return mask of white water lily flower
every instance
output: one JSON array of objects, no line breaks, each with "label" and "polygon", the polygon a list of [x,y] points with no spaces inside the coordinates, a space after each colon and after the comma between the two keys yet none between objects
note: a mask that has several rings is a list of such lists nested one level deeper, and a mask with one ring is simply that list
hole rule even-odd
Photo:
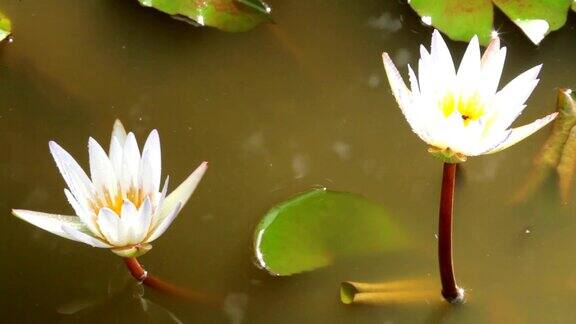
[{"label": "white water lily flower", "polygon": [[535,132],[553,120],[558,113],[552,114],[521,127],[511,129],[510,126],[526,106],[525,102],[539,81],[537,78],[541,65],[532,68],[519,75],[499,91],[497,91],[506,55],[506,47],[501,48],[499,38],[495,35],[481,58],[478,39],[475,35],[469,44],[457,72],[447,45],[437,30],[433,32],[430,53],[421,44],[420,51],[421,57],[418,63],[418,78],[409,65],[408,70],[411,89],[407,88],[401,76],[387,53],[383,53],[384,65],[392,91],[400,108],[412,129],[421,139],[430,145],[430,152],[448,162],[464,162],[467,156],[475,156],[494,153],[512,146]]},{"label": "white water lily flower", "polygon": [[91,180],[70,154],[53,141],[49,143],[50,151],[68,187],[64,191],[77,216],[68,216],[16,209],[12,211],[14,215],[45,230],[65,238],[85,243],[94,247],[111,249],[115,253],[124,257],[133,257],[141,255],[151,249],[150,243],[163,234],[189,199],[207,169],[207,162],[203,163],[177,188],[167,197],[168,177],[160,192],[161,170],[161,155],[158,131],[153,130],[148,137],[141,154],[133,133],[127,133],[118,119],[114,125],[110,146],[109,154],[91,137],[88,143]]}]

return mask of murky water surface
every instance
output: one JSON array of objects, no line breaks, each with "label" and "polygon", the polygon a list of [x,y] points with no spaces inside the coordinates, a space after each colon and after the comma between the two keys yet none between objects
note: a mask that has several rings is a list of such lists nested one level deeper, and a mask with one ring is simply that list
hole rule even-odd
[{"label": "murky water surface", "polygon": [[[3,322],[105,322],[302,323],[542,323],[575,321],[576,271],[576,203],[560,206],[553,180],[528,203],[513,206],[509,201],[531,170],[531,161],[545,139],[549,128],[503,153],[469,160],[464,166],[457,194],[455,229],[455,263],[460,283],[468,290],[469,302],[460,308],[445,307],[439,298],[412,304],[393,304],[380,307],[351,307],[342,305],[337,297],[340,280],[371,281],[437,277],[435,234],[441,163],[427,154],[425,145],[412,134],[391,96],[380,60],[381,51],[388,50],[399,65],[416,64],[418,44],[429,42],[430,32],[402,1],[271,1],[278,24],[242,34],[229,34],[207,29],[197,29],[136,5],[136,1],[92,0],[0,1],[0,7],[14,22],[14,42],[0,46],[0,198],[0,308]],[[56,140],[87,166],[87,137],[91,136],[106,144],[113,119],[119,118],[142,139],[153,128],[160,130],[164,168],[176,185],[204,159],[212,164],[199,189],[174,224],[141,261],[153,272],[179,283],[227,297],[226,309],[199,304],[186,304],[135,285],[116,255],[53,236],[10,216],[9,209],[14,207],[71,214],[63,193],[64,184],[48,152],[48,139]],[[271,205],[316,185],[359,193],[386,206],[395,220],[410,234],[417,248],[395,254],[341,260],[328,268],[288,278],[273,278],[252,264],[252,230]],[[496,23],[509,50],[504,81],[543,61],[541,81],[518,123],[530,121],[553,110],[557,86],[576,87],[575,66],[574,19],[536,48],[511,24],[499,16]],[[460,58],[464,44],[449,43]]]}]

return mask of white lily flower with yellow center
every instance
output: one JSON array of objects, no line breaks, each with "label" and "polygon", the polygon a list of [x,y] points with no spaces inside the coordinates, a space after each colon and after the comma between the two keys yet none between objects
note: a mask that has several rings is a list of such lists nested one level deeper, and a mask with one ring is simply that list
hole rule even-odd
[{"label": "white lily flower with yellow center", "polygon": [[495,35],[481,58],[478,39],[475,35],[469,44],[457,72],[448,48],[439,32],[433,31],[430,53],[421,45],[417,76],[409,65],[408,68],[410,88],[409,90],[387,53],[383,53],[384,65],[392,91],[400,108],[412,129],[421,139],[430,145],[430,152],[450,163],[465,161],[467,156],[475,156],[494,153],[510,147],[537,131],[555,118],[556,112],[522,127],[509,128],[526,106],[525,102],[539,81],[537,78],[541,65],[532,68],[519,75],[498,92],[497,90],[501,76],[506,54],[506,47],[501,48],[499,38]]},{"label": "white lily flower with yellow center", "polygon": [[16,209],[12,211],[14,215],[30,223],[54,234],[100,248],[106,248],[123,257],[135,257],[143,254],[152,248],[149,244],[165,232],[192,194],[207,169],[207,162],[202,163],[180,186],[167,196],[168,177],[160,192],[161,170],[161,155],[158,131],[153,130],[148,137],[141,154],[133,132],[127,134],[119,120],[114,123],[109,154],[91,137],[88,143],[91,180],[70,154],[53,141],[49,143],[50,151],[68,187],[65,193],[77,216],[68,216]]}]

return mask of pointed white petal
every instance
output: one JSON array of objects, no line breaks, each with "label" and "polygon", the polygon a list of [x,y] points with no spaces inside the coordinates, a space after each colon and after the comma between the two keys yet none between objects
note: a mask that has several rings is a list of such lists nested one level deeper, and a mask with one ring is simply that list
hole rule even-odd
[{"label": "pointed white petal", "polygon": [[497,122],[493,127],[498,130],[503,130],[509,127],[522,111],[525,106],[524,104],[538,83],[537,77],[542,65],[537,66],[524,72],[511,81],[501,90],[497,93],[493,104],[496,110],[495,113],[498,114]]},{"label": "pointed white petal", "polygon": [[142,205],[138,211],[138,215],[135,222],[134,227],[134,231],[136,236],[134,244],[142,242],[146,237],[149,233],[149,230],[151,225],[153,212],[151,203],[150,198],[147,197]]},{"label": "pointed white petal", "polygon": [[146,239],[146,243],[149,243],[153,241],[163,234],[172,223],[180,211],[183,205],[183,204],[179,202],[174,207],[161,221],[151,233],[149,237]]},{"label": "pointed white petal", "polygon": [[66,225],[62,225],[62,230],[74,240],[80,242],[87,244],[93,247],[102,248],[111,248],[112,246],[96,238],[82,232],[76,229],[69,225],[65,224]]},{"label": "pointed white petal", "polygon": [[[422,136],[422,122],[421,120],[425,115],[421,109],[421,114],[416,113],[417,108],[413,101],[414,97],[410,91],[406,86],[400,74],[387,53],[383,53],[383,61],[386,72],[391,89],[400,109],[414,132],[418,135],[426,142],[426,138]],[[421,84],[419,89],[424,90],[424,85]]]},{"label": "pointed white petal", "polygon": [[119,220],[119,242],[118,242],[120,246],[125,246],[127,245],[141,243],[137,240],[138,238],[138,232],[139,214],[137,209],[131,201],[124,200],[121,213],[121,216]]},{"label": "pointed white petal", "polygon": [[[123,146],[127,135],[125,129],[123,125],[119,119],[116,119],[114,123],[112,132],[111,137],[111,142],[110,147],[112,147],[112,142],[115,138],[121,146]],[[112,152],[110,152],[110,155],[112,155]]]},{"label": "pointed white petal", "polygon": [[432,57],[432,61],[437,65],[436,70],[442,73],[436,76],[443,79],[451,79],[456,74],[454,65],[452,57],[448,48],[444,40],[439,32],[435,29],[432,36],[431,49],[430,53]]},{"label": "pointed white petal", "polygon": [[542,63],[522,73],[515,78],[506,85],[502,90],[498,92],[498,95],[504,98],[514,98],[514,102],[519,104],[523,104],[532,93],[533,87],[529,87],[526,89],[527,86],[532,84],[539,79],[537,78],[542,66]]},{"label": "pointed white petal", "polygon": [[173,211],[175,206],[179,204],[182,206],[184,206],[195,190],[198,184],[207,170],[208,166],[208,162],[203,162],[192,174],[171,193],[165,198],[161,206],[156,219],[153,220],[154,224],[157,224],[167,217],[169,213]]},{"label": "pointed white petal", "polygon": [[[89,139],[89,153],[90,171],[93,184],[98,192],[102,193],[106,192],[110,198],[116,197],[118,186],[115,171],[109,158],[101,146],[91,136]],[[106,197],[100,196],[101,200]]]},{"label": "pointed white petal", "polygon": [[162,190],[159,195],[157,194],[153,195],[151,200],[152,208],[152,213],[155,214],[159,209],[162,205],[166,197],[167,191],[168,190],[169,176],[167,176],[164,183]]},{"label": "pointed white petal", "polygon": [[159,183],[155,183],[155,180],[153,162],[152,163],[150,155],[143,155],[140,162],[139,171],[139,187],[143,196],[152,195],[156,194],[159,189]]},{"label": "pointed white petal", "polygon": [[75,240],[74,238],[62,230],[62,225],[66,224],[77,230],[84,231],[88,230],[82,222],[77,216],[68,216],[57,214],[52,214],[27,210],[13,209],[11,214],[31,224],[56,235],[69,239]]},{"label": "pointed white petal", "polygon": [[436,88],[436,84],[434,82],[434,73],[435,75],[434,65],[431,60],[431,56],[422,44],[420,47],[420,58],[418,62],[418,80],[420,92],[424,97],[430,97],[432,93],[434,93]]},{"label": "pointed white petal", "polygon": [[537,120],[531,123],[511,130],[510,134],[506,140],[494,148],[483,154],[489,154],[498,152],[503,150],[519,142],[527,137],[531,135],[540,129],[545,126],[557,117],[558,113],[556,112]]},{"label": "pointed white petal", "polygon": [[142,164],[145,164],[144,168],[146,172],[141,171],[141,177],[142,183],[151,183],[153,186],[149,192],[156,192],[159,190],[161,178],[161,152],[159,136],[157,130],[153,130],[148,137],[144,146],[142,156]]},{"label": "pointed white petal", "polygon": [[501,76],[507,51],[506,48],[500,48],[500,40],[498,37],[494,37],[484,53],[481,60],[482,78],[481,78],[483,93],[484,96],[491,96],[496,92]]},{"label": "pointed white petal", "polygon": [[499,51],[500,49],[500,38],[497,36],[492,38],[483,55],[482,56],[481,61],[481,65],[484,66],[490,64],[490,62]]},{"label": "pointed white petal", "polygon": [[69,154],[61,147],[57,143],[50,141],[49,143],[50,151],[56,163],[58,168],[71,192],[73,193],[77,200],[84,203],[92,198],[95,190],[92,183],[86,174],[70,154]]},{"label": "pointed white petal", "polygon": [[110,151],[109,158],[112,165],[114,169],[117,179],[118,180],[119,180],[122,173],[123,147],[123,146],[117,139],[113,137],[111,141]]},{"label": "pointed white petal", "polygon": [[472,92],[480,78],[480,63],[481,61],[479,44],[477,36],[474,36],[470,42],[468,46],[458,69],[457,75],[458,85],[464,92],[468,93]]},{"label": "pointed white petal", "polygon": [[167,194],[169,182],[169,176],[167,176],[165,180],[161,194],[161,202],[165,199]]},{"label": "pointed white petal", "polygon": [[420,95],[420,91],[417,78],[413,70],[410,65],[411,64],[408,64],[409,78],[411,89],[412,94],[417,96]]},{"label": "pointed white petal", "polygon": [[124,246],[121,241],[119,230],[119,216],[112,210],[106,207],[100,209],[97,222],[100,229],[103,235],[109,243],[115,246]]},{"label": "pointed white petal", "polygon": [[384,65],[388,79],[392,92],[404,114],[407,115],[411,105],[411,92],[407,87],[402,77],[387,53],[383,53],[383,57],[382,55]]},{"label": "pointed white petal", "polygon": [[90,231],[96,236],[101,236],[101,234],[97,227],[96,222],[95,215],[91,211],[89,206],[83,205],[79,202],[76,199],[68,189],[64,189],[65,195],[68,201],[74,210],[76,214],[79,218]]},{"label": "pointed white petal", "polygon": [[121,185],[124,192],[128,191],[131,188],[139,188],[139,174],[140,154],[137,143],[135,137],[133,133],[129,133],[126,138],[124,146],[122,164]]}]

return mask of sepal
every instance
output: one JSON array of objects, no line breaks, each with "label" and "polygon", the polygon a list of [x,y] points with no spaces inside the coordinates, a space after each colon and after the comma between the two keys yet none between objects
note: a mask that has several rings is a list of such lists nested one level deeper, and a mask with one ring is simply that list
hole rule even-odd
[{"label": "sepal", "polygon": [[429,153],[446,163],[461,163],[466,161],[467,160],[467,156],[461,153],[455,152],[453,151],[449,148],[442,149],[435,147],[431,147],[427,149]]},{"label": "sepal", "polygon": [[139,244],[134,246],[119,248],[112,248],[111,251],[117,255],[124,258],[134,258],[139,257],[143,255],[152,249],[152,245],[150,244]]}]

